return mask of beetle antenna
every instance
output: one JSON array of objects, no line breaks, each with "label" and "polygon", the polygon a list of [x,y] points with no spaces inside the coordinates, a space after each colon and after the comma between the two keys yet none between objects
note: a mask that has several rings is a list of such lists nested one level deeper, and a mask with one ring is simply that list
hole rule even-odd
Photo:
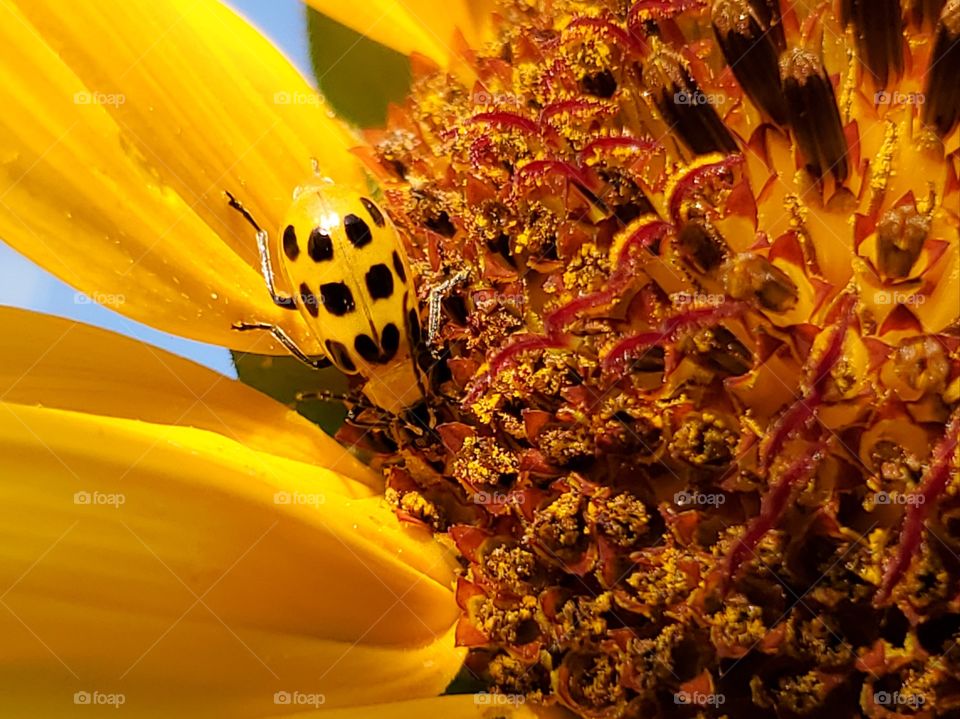
[{"label": "beetle antenna", "polygon": [[240,213],[247,222],[259,233],[263,231],[259,225],[250,213],[236,197],[229,191],[225,190],[224,192],[228,199],[229,206]]}]

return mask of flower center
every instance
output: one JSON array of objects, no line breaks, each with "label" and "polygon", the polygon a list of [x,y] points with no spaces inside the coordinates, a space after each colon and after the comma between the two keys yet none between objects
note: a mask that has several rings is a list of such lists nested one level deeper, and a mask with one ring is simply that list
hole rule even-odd
[{"label": "flower center", "polygon": [[[788,716],[820,711],[846,717],[873,711],[904,686],[933,704],[941,688],[937,667],[958,629],[956,551],[960,543],[946,486],[956,463],[960,364],[957,339],[960,74],[960,2],[846,2],[808,12],[770,0],[595,2],[514,0],[500,4],[497,37],[453,74],[425,68],[375,148],[390,213],[405,235],[423,303],[439,287],[440,324],[427,339],[436,427],[404,445],[388,470],[389,496],[402,516],[452,540],[462,558],[460,642],[472,648],[467,667],[490,687],[594,716],[655,716],[688,704],[709,714]],[[920,541],[925,517],[940,541]],[[952,634],[936,633],[946,615]]]}]

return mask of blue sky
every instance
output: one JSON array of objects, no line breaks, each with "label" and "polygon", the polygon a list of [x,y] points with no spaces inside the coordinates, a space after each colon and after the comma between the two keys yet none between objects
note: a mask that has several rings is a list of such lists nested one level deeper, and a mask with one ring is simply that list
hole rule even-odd
[{"label": "blue sky", "polygon": [[[0,241],[0,304],[20,307],[70,318],[109,329],[142,340],[198,362],[230,376],[235,376],[228,352],[222,348],[182,339],[152,329],[95,304],[86,301],[73,289],[31,263]],[[303,6],[299,0],[234,0],[229,3],[274,41],[307,77],[311,74],[305,27],[305,16]]]}]

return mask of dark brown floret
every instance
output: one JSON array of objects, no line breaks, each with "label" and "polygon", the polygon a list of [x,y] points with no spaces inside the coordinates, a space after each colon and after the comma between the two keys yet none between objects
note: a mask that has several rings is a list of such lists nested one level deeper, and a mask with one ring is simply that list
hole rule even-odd
[{"label": "dark brown floret", "polygon": [[728,64],[740,84],[757,106],[762,110],[776,123],[783,125],[787,122],[787,110],[781,88],[779,68],[779,56],[786,48],[786,44],[778,0],[717,0],[713,3],[712,14],[713,28],[720,47]]},{"label": "dark brown floret", "polygon": [[909,277],[912,270],[919,257],[930,230],[930,219],[919,213],[914,205],[905,205],[887,211],[880,220],[878,227],[878,262],[881,273],[886,277],[897,279]]},{"label": "dark brown floret", "polygon": [[781,79],[791,127],[796,135],[796,140],[806,159],[806,167],[815,178],[819,179],[830,173],[841,183],[848,178],[850,170],[847,141],[844,133],[833,86],[820,59],[812,52],[795,47],[783,55],[780,61]]},{"label": "dark brown floret", "polygon": [[915,24],[922,27],[926,25],[932,28],[936,25],[946,1],[947,0],[907,0],[906,4],[908,11],[908,15]]},{"label": "dark brown floret", "polygon": [[725,266],[724,271],[725,290],[734,298],[744,300],[755,300],[766,309],[778,312],[787,311],[795,305],[798,299],[798,290],[795,284],[785,272],[762,257],[747,252],[738,256]]},{"label": "dark brown floret", "polygon": [[841,23],[851,26],[859,52],[858,56],[868,74],[872,76],[875,87],[886,88],[892,77],[901,75],[904,67],[901,5],[900,0],[840,0]]},{"label": "dark brown floret", "polygon": [[949,0],[944,7],[936,28],[936,35],[925,92],[924,121],[934,126],[942,137],[948,136],[960,121],[960,82],[956,81],[960,73],[960,0]]},{"label": "dark brown floret", "polygon": [[644,65],[643,80],[654,94],[654,101],[668,124],[695,154],[701,155],[713,152],[736,152],[738,148],[736,142],[724,124],[715,107],[719,99],[704,93],[696,81],[674,52],[654,41],[652,53]]}]

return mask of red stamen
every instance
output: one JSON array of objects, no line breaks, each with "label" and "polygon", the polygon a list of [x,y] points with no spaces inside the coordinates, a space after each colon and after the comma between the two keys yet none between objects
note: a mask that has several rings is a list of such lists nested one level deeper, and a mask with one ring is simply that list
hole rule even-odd
[{"label": "red stamen", "polygon": [[822,355],[805,373],[812,378],[810,389],[805,396],[800,397],[787,409],[775,423],[768,441],[760,446],[760,468],[765,470],[779,453],[790,436],[808,422],[823,399],[826,383],[832,371],[841,358],[844,343],[856,303],[853,295],[845,294],[839,300],[839,310],[840,316],[836,327]]},{"label": "red stamen", "polygon": [[580,99],[567,100],[550,103],[543,108],[540,115],[541,122],[548,120],[559,114],[567,113],[574,114],[613,114],[619,110],[618,106],[609,102],[602,102],[591,99],[580,98]]},{"label": "red stamen", "polygon": [[530,335],[516,340],[499,351],[489,362],[489,369],[477,379],[474,385],[465,398],[465,404],[469,405],[476,401],[482,392],[489,388],[492,379],[508,366],[516,362],[519,355],[525,352],[542,349],[558,349],[567,345],[569,339],[561,336],[552,338],[540,335]]},{"label": "red stamen", "polygon": [[652,246],[671,230],[673,226],[659,220],[654,220],[635,230],[625,242],[618,257],[617,266],[608,281],[606,289],[577,298],[548,314],[545,319],[547,334],[552,337],[562,331],[565,326],[580,316],[583,312],[612,302],[627,286],[635,278],[637,261],[643,259],[643,252]]},{"label": "red stamen", "polygon": [[763,538],[776,524],[784,513],[793,490],[800,482],[811,474],[821,459],[827,443],[822,439],[807,448],[804,453],[790,464],[763,497],[759,514],[753,518],[744,534],[727,557],[724,563],[721,585],[724,594],[728,591],[730,583],[734,580],[741,566]]},{"label": "red stamen", "polygon": [[807,424],[814,415],[816,409],[822,401],[823,395],[815,389],[805,396],[795,401],[781,416],[775,423],[769,441],[761,445],[760,452],[760,470],[766,469],[782,449],[788,438]]},{"label": "red stamen", "polygon": [[687,11],[703,7],[703,0],[642,0],[635,2],[630,11],[628,22],[631,27],[636,23],[641,21],[644,14],[660,19],[668,19]]},{"label": "red stamen", "polygon": [[619,287],[615,286],[612,279],[607,289],[577,298],[548,314],[545,319],[545,323],[548,335],[554,335],[561,331],[566,325],[575,320],[585,311],[613,302],[618,295]]},{"label": "red stamen", "polygon": [[668,337],[661,332],[652,331],[638,334],[621,341],[603,358],[602,365],[604,371],[609,371],[624,375],[624,367],[629,357],[636,354],[639,349],[645,349],[660,342]]},{"label": "red stamen", "polygon": [[642,153],[654,153],[663,149],[663,145],[649,138],[638,138],[626,136],[618,136],[614,137],[603,137],[589,142],[579,153],[582,162],[593,156],[602,155],[620,149],[630,149]]},{"label": "red stamen", "polygon": [[520,338],[499,351],[490,362],[490,372],[494,377],[507,366],[514,363],[519,355],[528,351],[543,349],[558,349],[566,344],[558,337],[551,338],[539,335]]},{"label": "red stamen", "polygon": [[536,160],[528,163],[519,170],[516,177],[517,182],[523,184],[530,184],[551,174],[559,175],[584,187],[590,188],[592,184],[585,174],[577,168],[565,162],[557,160]]},{"label": "red stamen", "polygon": [[734,301],[727,301],[715,306],[694,308],[668,318],[661,327],[661,331],[672,337],[678,332],[691,327],[701,325],[713,324],[720,319],[738,315],[746,308],[742,303]]},{"label": "red stamen", "polygon": [[886,602],[894,589],[908,569],[921,544],[924,523],[933,505],[945,491],[951,477],[951,471],[960,436],[960,410],[956,410],[951,418],[946,428],[945,435],[934,449],[930,463],[918,489],[911,494],[913,501],[908,504],[896,556],[887,566],[875,604],[880,605]]},{"label": "red stamen", "polygon": [[584,29],[590,29],[594,31],[608,42],[621,48],[625,48],[632,52],[642,49],[633,37],[623,28],[603,18],[580,16],[573,19],[564,29],[564,34],[571,30]]},{"label": "red stamen", "polygon": [[726,157],[720,161],[703,165],[695,168],[686,173],[682,179],[677,182],[669,199],[669,209],[671,218],[675,224],[680,223],[680,213],[683,203],[693,192],[702,187],[709,181],[718,177],[723,173],[744,163],[743,155],[735,154]]},{"label": "red stamen", "polygon": [[[547,315],[545,319],[546,335],[533,335],[520,338],[500,350],[489,362],[489,370],[478,379],[467,398],[468,403],[475,401],[481,392],[489,386],[491,380],[523,352],[540,349],[557,349],[569,345],[569,338],[562,334],[563,327],[587,310],[612,301],[633,278],[636,261],[643,256],[641,252],[653,245],[673,228],[670,224],[656,219],[636,229],[625,242],[619,254],[617,266],[608,283],[607,289],[576,299]],[[658,340],[662,333],[652,333]],[[697,310],[687,314],[696,316]]]},{"label": "red stamen", "polygon": [[627,357],[640,349],[671,339],[681,331],[695,326],[713,324],[723,318],[741,314],[745,308],[741,302],[725,302],[714,307],[698,308],[685,311],[671,317],[664,321],[657,330],[644,332],[627,338],[617,343],[603,359],[601,365],[603,370],[622,374]]},{"label": "red stamen", "polygon": [[686,43],[683,34],[677,26],[675,17],[686,11],[704,6],[703,0],[642,0],[633,4],[627,19],[627,26],[631,35],[635,38],[635,44],[645,51],[647,47],[645,39],[651,33],[647,28],[647,23],[651,21],[658,23],[658,28],[651,31],[669,42]]},{"label": "red stamen", "polygon": [[513,113],[501,111],[477,113],[471,118],[471,122],[479,124],[487,124],[494,125],[504,128],[510,128],[517,129],[530,134],[536,134],[540,131],[537,122]]}]

